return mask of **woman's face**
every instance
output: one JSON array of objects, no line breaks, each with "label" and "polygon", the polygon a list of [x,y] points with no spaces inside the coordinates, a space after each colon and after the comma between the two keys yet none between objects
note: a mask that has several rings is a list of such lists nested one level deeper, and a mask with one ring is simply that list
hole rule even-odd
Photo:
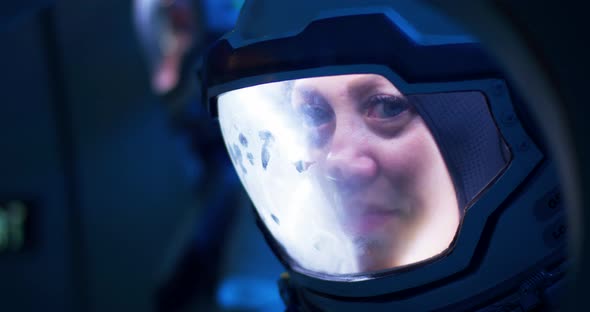
[{"label": "woman's face", "polygon": [[428,127],[412,105],[389,80],[379,75],[359,74],[301,79],[297,80],[293,85],[291,100],[296,110],[301,114],[312,162],[320,174],[321,185],[335,194],[332,198],[340,227],[350,237],[359,251],[357,256],[361,271],[386,269],[412,263],[432,257],[447,249],[455,236],[460,220],[460,210],[457,203],[455,190],[445,163]]}]

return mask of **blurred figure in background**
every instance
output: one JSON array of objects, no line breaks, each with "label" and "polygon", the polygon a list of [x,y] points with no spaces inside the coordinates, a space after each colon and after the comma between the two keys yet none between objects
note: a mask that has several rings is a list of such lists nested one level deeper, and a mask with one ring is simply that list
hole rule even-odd
[{"label": "blurred figure in background", "polygon": [[[157,23],[167,23],[166,32],[153,29],[155,51],[145,47],[135,23],[136,3],[116,0],[91,2],[28,0],[19,2],[7,2],[0,5],[0,67],[5,72],[0,79],[0,144],[3,150],[0,165],[0,242],[6,242],[0,250],[0,311],[158,311],[244,309],[244,277],[244,268],[262,270],[259,259],[269,259],[254,241],[263,246],[262,237],[249,235],[254,229],[241,227],[240,218],[249,218],[234,211],[247,203],[233,173],[212,122],[203,122],[199,99],[184,89],[183,73],[194,70],[190,64],[196,60],[190,53],[199,53],[202,46],[232,26],[239,7],[230,2],[220,8],[212,27],[200,17],[209,15],[198,1],[170,1],[158,3],[154,14],[169,17]],[[257,263],[245,266],[236,254],[255,254]],[[14,208],[16,203],[24,203],[24,209]]]},{"label": "blurred figure in background", "polygon": [[[134,0],[134,20],[150,71],[151,86],[156,94],[160,96],[169,111],[174,126],[181,136],[185,136],[194,154],[194,160],[201,170],[194,190],[202,201],[198,209],[193,236],[183,248],[168,278],[157,293],[158,311],[184,311],[196,303],[208,310],[255,311],[273,311],[279,304],[279,295],[274,289],[274,277],[259,268],[247,270],[247,263],[267,262],[278,271],[278,263],[260,257],[261,252],[247,256],[235,254],[232,249],[260,249],[261,241],[255,229],[242,219],[250,219],[249,201],[245,195],[229,159],[217,123],[209,118],[200,101],[200,95],[197,90],[196,71],[198,55],[220,35],[232,26],[243,1],[205,1],[183,0],[170,1],[148,0]],[[265,282],[264,275],[271,277]]]}]

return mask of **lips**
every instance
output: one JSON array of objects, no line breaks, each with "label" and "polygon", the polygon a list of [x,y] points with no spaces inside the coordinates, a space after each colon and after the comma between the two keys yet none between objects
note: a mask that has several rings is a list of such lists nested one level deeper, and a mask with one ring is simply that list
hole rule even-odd
[{"label": "lips", "polygon": [[385,208],[383,206],[375,205],[347,205],[344,214],[346,230],[354,234],[362,235],[363,234],[369,234],[377,231],[393,220],[399,217],[400,213],[397,209]]}]

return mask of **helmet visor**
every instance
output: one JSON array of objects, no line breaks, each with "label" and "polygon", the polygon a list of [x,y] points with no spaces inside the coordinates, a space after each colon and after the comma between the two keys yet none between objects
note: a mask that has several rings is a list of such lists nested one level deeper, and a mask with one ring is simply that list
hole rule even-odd
[{"label": "helmet visor", "polygon": [[450,247],[457,233],[467,203],[490,182],[506,165],[509,155],[490,114],[483,93],[466,91],[445,93],[405,95],[384,76],[373,74],[353,74],[307,78],[263,84],[222,93],[218,98],[219,121],[226,145],[239,176],[265,225],[293,263],[309,271],[330,275],[366,273],[412,264],[441,254]]}]

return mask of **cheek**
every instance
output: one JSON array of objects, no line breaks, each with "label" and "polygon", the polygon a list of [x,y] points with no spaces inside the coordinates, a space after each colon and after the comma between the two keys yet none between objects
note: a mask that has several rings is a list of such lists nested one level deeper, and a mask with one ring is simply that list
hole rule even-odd
[{"label": "cheek", "polygon": [[436,144],[428,129],[420,118],[414,125],[408,129],[399,137],[386,140],[378,145],[376,153],[380,168],[384,176],[398,189],[411,194],[417,195],[429,191],[424,189],[430,179],[435,178],[434,173],[436,166],[444,165]]}]

